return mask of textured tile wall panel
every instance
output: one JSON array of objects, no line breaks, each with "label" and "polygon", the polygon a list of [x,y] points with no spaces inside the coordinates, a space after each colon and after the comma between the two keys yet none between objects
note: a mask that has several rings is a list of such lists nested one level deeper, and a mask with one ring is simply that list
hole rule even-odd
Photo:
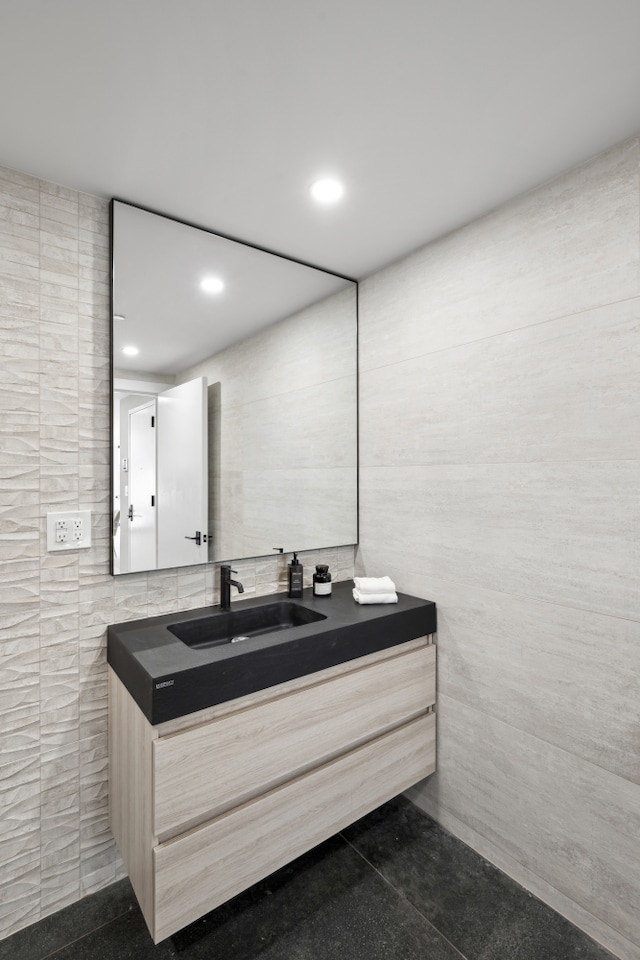
[{"label": "textured tile wall panel", "polygon": [[[108,780],[106,626],[114,621],[198,607],[216,601],[213,569],[207,566],[114,578],[110,577],[110,465],[109,231],[107,202],[0,168],[0,718],[0,810],[0,939],[125,875],[108,826]],[[92,547],[75,554],[47,554],[45,513],[71,507],[92,510]],[[286,586],[281,559],[243,561],[243,579],[250,593],[267,594]],[[319,553],[341,580],[353,576],[353,547]]]}]

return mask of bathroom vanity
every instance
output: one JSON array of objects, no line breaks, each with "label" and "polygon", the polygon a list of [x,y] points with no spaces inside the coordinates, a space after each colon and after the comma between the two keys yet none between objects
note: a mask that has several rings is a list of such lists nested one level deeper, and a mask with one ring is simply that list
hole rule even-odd
[{"label": "bathroom vanity", "polygon": [[[225,621],[218,607],[111,626],[108,644],[110,711],[111,826],[152,937],[160,941],[232,897],[434,771],[435,767],[435,604],[400,594],[398,604],[360,606],[352,600],[350,583],[336,584],[331,598],[314,598],[308,589],[298,603],[304,613],[289,610],[286,595],[233,602],[233,620]],[[281,605],[264,628],[264,609]],[[238,623],[246,632],[235,634]]]}]

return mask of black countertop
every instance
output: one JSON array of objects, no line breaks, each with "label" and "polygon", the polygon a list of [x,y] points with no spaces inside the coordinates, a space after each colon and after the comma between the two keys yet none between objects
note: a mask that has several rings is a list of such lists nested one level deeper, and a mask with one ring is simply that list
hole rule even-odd
[{"label": "black countertop", "polygon": [[[220,615],[220,606],[214,606],[111,625],[108,629],[107,660],[150,722],[156,724],[397,645],[436,631],[436,608],[433,602],[398,593],[398,604],[360,605],[353,600],[351,581],[334,584],[330,597],[314,597],[310,587],[296,603],[325,615],[326,619],[247,639],[240,644],[230,643],[204,648],[193,648],[182,642],[168,629],[170,625]],[[285,593],[232,602],[233,611],[289,599]]]}]

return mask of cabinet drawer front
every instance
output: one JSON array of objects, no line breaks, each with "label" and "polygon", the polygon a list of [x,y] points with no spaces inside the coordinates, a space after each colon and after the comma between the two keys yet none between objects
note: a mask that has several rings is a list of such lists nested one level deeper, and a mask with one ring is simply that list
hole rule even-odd
[{"label": "cabinet drawer front", "polygon": [[435,770],[435,716],[431,714],[410,722],[238,808],[232,810],[191,832],[157,847],[154,853],[156,876],[156,915],[158,919],[154,939],[158,942],[214,908],[324,840]]},{"label": "cabinet drawer front", "polygon": [[167,839],[281,783],[425,712],[435,698],[435,646],[426,646],[318,684],[154,742],[154,775],[155,791],[154,832],[160,840]]}]

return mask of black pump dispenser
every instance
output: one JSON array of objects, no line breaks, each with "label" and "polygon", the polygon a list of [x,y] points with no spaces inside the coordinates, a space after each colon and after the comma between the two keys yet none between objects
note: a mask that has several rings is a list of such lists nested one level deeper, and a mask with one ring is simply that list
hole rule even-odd
[{"label": "black pump dispenser", "polygon": [[294,552],[292,560],[289,565],[289,590],[288,594],[290,598],[301,598],[303,591],[303,566],[298,561],[296,552]]}]

